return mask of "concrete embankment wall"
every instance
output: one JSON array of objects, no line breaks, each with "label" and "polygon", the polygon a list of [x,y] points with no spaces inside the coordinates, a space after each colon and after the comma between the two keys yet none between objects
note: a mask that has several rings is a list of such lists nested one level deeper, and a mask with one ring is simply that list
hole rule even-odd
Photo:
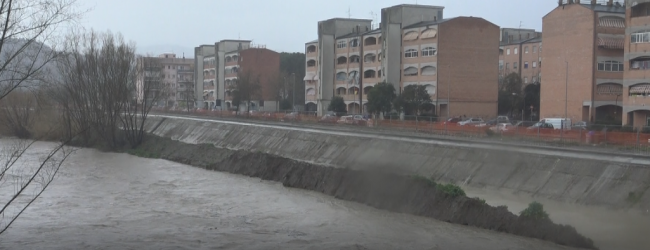
[{"label": "concrete embankment wall", "polygon": [[151,117],[147,123],[147,130],[158,136],[193,144],[213,144],[218,147],[263,152],[297,160],[332,166],[363,170],[377,170],[408,174],[417,174],[429,177],[440,182],[448,182],[475,187],[499,189],[567,202],[616,208],[650,209],[650,167],[643,164],[626,163],[620,160],[595,160],[584,157],[555,156],[528,152],[516,152],[500,149],[496,146],[492,149],[430,144],[422,142],[406,141],[341,134],[329,134],[321,131],[286,129],[277,126],[247,125],[198,119]]}]

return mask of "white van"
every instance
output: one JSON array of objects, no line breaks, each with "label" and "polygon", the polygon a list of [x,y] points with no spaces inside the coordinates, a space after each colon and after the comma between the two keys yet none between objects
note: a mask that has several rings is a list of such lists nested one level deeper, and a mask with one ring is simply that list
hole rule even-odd
[{"label": "white van", "polygon": [[572,125],[571,123],[571,119],[559,118],[546,118],[539,121],[538,124],[545,123],[550,124],[552,125],[554,129],[559,129],[563,128],[566,130],[570,130]]}]

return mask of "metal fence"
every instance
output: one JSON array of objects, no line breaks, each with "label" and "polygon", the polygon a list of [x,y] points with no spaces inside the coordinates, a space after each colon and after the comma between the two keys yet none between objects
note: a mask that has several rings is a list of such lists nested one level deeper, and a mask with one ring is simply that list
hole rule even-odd
[{"label": "metal fence", "polygon": [[[431,137],[448,137],[516,144],[579,148],[592,151],[597,150],[613,152],[650,155],[650,127],[637,128],[607,125],[592,125],[584,128],[564,129],[540,128],[528,127],[535,122],[526,121],[517,126],[512,126],[505,130],[495,129],[494,125],[476,124],[463,126],[456,123],[448,123],[446,118],[429,116],[406,116],[401,119],[397,116],[387,116],[382,119],[372,119],[361,121],[343,122],[337,117],[326,119],[317,116],[315,112],[247,112],[191,110],[153,110],[164,114],[174,114],[236,119],[248,119],[291,123],[295,125],[306,124],[352,128],[359,130],[379,131]],[[511,123],[517,124],[518,120]]]}]

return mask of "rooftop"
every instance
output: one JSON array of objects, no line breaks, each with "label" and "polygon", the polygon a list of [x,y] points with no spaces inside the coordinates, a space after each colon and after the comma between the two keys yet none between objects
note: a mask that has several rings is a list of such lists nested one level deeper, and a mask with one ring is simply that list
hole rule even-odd
[{"label": "rooftop", "polygon": [[405,27],[402,29],[406,29],[420,27],[432,25],[435,25],[446,22],[454,19],[459,17],[452,17],[454,18],[449,18],[432,21],[425,21],[417,23]]},{"label": "rooftop", "polygon": [[427,5],[409,4],[402,4],[393,6],[391,6],[383,9],[385,9],[399,7],[420,8],[424,8],[439,9],[444,9],[444,7],[442,6]]},{"label": "rooftop", "polygon": [[580,4],[584,7],[589,8],[596,12],[617,13],[625,14],[625,6],[623,5],[617,5],[617,3],[615,3],[611,6],[609,6],[605,4],[594,4],[596,5],[588,4]]}]

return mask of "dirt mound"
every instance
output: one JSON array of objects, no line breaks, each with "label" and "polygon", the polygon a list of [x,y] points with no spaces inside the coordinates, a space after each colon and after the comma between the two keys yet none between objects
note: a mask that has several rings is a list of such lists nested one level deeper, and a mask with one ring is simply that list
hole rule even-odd
[{"label": "dirt mound", "polygon": [[437,188],[435,184],[425,179],[379,172],[358,171],[341,168],[325,167],[258,152],[235,151],[216,148],[210,145],[191,145],[163,138],[151,138],[138,148],[137,152],[208,169],[245,175],[262,179],[282,182],[284,186],[321,192],[343,200],[359,202],[377,208],[397,212],[429,217],[452,223],[471,226],[545,240],[568,246],[591,249],[597,249],[591,239],[582,236],[571,226],[556,224],[547,219],[537,220],[520,217],[508,211],[506,207],[493,207],[477,199],[452,195]]}]

